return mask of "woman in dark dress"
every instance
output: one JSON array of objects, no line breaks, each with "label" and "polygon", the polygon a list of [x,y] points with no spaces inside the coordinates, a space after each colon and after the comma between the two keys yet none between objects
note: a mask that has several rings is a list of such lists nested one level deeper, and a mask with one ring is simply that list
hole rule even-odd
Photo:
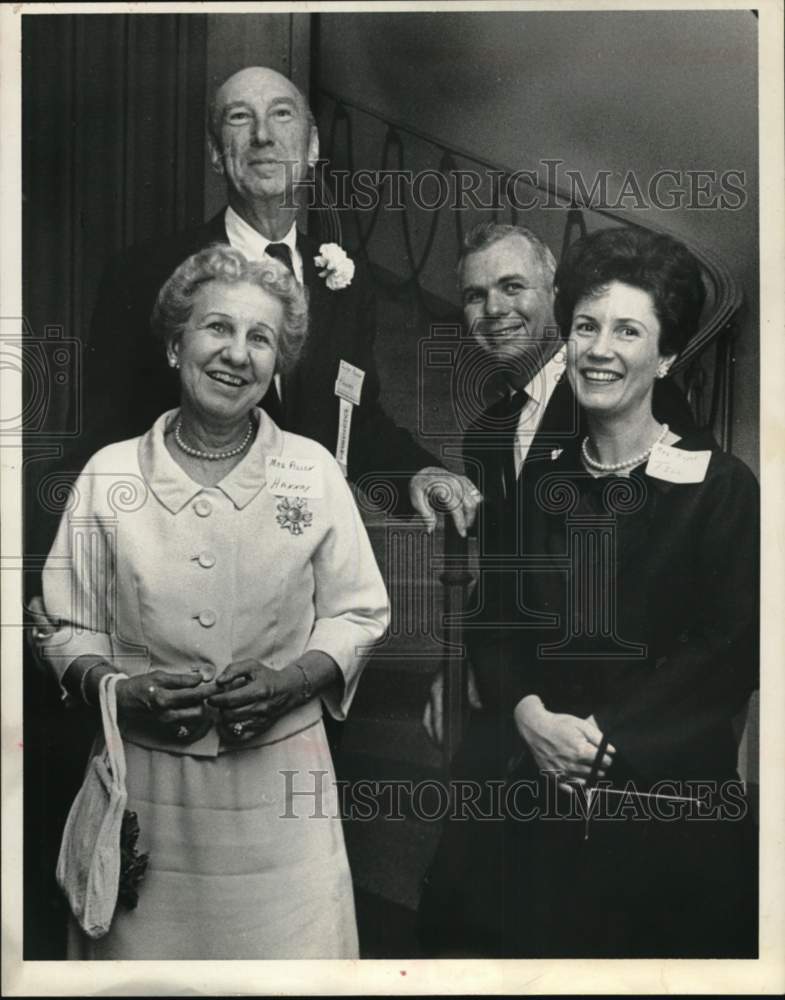
[{"label": "woman in dark dress", "polygon": [[[697,327],[705,296],[698,264],[686,248],[669,237],[627,228],[590,234],[571,247],[556,274],[555,316],[568,342],[568,375],[589,432],[534,466],[525,485],[526,556],[538,558],[538,570],[521,574],[528,628],[519,632],[516,655],[499,665],[514,725],[507,779],[507,816],[498,833],[477,823],[465,859],[490,875],[469,875],[466,882],[478,889],[476,905],[459,888],[451,909],[476,923],[477,912],[493,913],[487,890],[494,886],[493,950],[500,955],[568,957],[753,957],[757,945],[755,831],[736,769],[737,745],[732,724],[757,684],[758,492],[756,480],[742,461],[721,451],[706,430],[680,438],[652,416],[652,393]],[[534,624],[534,614],[550,616],[548,624]]]}]

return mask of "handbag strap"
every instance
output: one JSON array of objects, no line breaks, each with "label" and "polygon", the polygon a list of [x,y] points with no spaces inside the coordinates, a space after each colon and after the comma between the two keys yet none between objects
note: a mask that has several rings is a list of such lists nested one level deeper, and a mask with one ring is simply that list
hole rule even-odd
[{"label": "handbag strap", "polygon": [[115,784],[124,789],[126,780],[126,762],[122,736],[120,732],[117,718],[116,687],[118,681],[127,677],[124,673],[117,672],[107,674],[102,677],[99,684],[99,700],[107,755]]}]

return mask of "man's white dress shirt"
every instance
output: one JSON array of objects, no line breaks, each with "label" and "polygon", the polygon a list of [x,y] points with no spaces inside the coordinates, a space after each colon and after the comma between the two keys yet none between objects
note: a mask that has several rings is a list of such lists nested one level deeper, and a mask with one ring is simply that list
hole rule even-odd
[{"label": "man's white dress shirt", "polygon": [[524,389],[527,399],[521,411],[514,440],[514,456],[516,477],[519,475],[535,435],[538,430],[548,404],[557,385],[562,378],[566,378],[566,349],[561,347],[531,380]]},{"label": "man's white dress shirt", "polygon": [[267,246],[274,242],[287,245],[290,249],[294,274],[299,284],[303,285],[303,271],[302,258],[297,246],[297,230],[295,222],[283,238],[276,241],[270,240],[263,236],[238,215],[231,207],[227,207],[225,215],[225,226],[229,243],[235,249],[242,253],[247,259],[257,261],[264,259]]}]

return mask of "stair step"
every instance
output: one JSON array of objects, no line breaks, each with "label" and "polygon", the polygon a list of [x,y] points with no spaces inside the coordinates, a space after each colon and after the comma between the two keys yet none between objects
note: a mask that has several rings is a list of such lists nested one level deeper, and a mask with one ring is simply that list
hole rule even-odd
[{"label": "stair step", "polygon": [[401,959],[408,960],[427,957],[417,939],[416,914],[412,909],[361,888],[355,881],[355,898],[361,959]]},{"label": "stair step", "polygon": [[[441,751],[435,748],[435,757],[426,763],[422,761],[406,761],[394,758],[380,756],[378,753],[357,751],[341,752],[336,764],[336,772],[339,780],[348,783],[345,795],[350,799],[354,793],[353,788],[358,782],[395,783],[405,782],[413,785],[425,782],[444,782],[444,775]],[[361,793],[368,795],[367,788]],[[408,808],[401,811],[409,813]]]},{"label": "stair step", "polygon": [[410,676],[422,678],[424,683],[426,678],[429,685],[433,676],[441,667],[444,661],[443,657],[420,655],[399,655],[391,650],[389,654],[383,652],[379,654],[375,653],[365,666],[365,673],[360,683],[364,683],[367,676],[374,675],[373,681],[375,684],[380,674],[393,673],[401,675],[401,682],[407,682]]},{"label": "stair step", "polygon": [[417,911],[423,879],[437,846],[441,830],[440,822],[424,823],[409,819],[392,820],[380,818],[369,821],[344,820],[344,833],[353,881],[359,889],[403,907],[412,912]]},{"label": "stair step", "polygon": [[391,664],[385,667],[379,665],[366,671],[359,684],[347,721],[347,730],[357,718],[393,719],[420,720],[429,695],[432,678],[432,673],[399,669]]},{"label": "stair step", "polygon": [[419,716],[415,718],[377,718],[354,715],[346,723],[341,746],[341,754],[361,753],[384,759],[405,762],[428,768],[440,768],[442,761],[441,751],[432,744],[421,723]]}]

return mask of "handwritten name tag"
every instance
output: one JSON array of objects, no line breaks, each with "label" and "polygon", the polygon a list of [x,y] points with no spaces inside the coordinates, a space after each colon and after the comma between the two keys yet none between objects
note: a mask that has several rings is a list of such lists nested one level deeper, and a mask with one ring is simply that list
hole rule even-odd
[{"label": "handwritten name tag", "polygon": [[698,483],[704,481],[711,456],[711,451],[689,451],[662,444],[656,444],[653,448],[646,469],[646,474],[655,478],[674,483]]},{"label": "handwritten name tag", "polygon": [[361,369],[341,359],[335,386],[335,394],[353,405],[359,405],[365,372]]},{"label": "handwritten name tag", "polygon": [[303,459],[287,456],[266,456],[266,471],[267,485],[270,492],[276,496],[319,499],[323,497],[322,467],[317,459]]}]

